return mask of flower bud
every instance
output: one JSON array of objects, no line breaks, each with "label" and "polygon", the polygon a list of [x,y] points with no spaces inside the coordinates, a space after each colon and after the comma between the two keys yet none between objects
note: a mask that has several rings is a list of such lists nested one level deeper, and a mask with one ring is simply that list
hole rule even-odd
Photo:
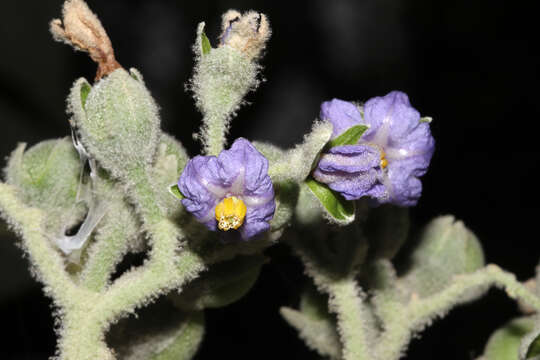
[{"label": "flower bud", "polygon": [[68,111],[73,114],[73,122],[79,132],[81,140],[89,154],[99,162],[101,166],[108,170],[116,177],[125,177],[129,173],[137,169],[147,169],[153,160],[157,145],[160,121],[156,104],[145,85],[140,74],[134,68],[129,73],[122,69],[117,69],[113,73],[97,82],[87,94],[88,84],[83,80],[77,81],[72,89],[69,99]]},{"label": "flower bud", "polygon": [[222,33],[220,37],[220,47],[225,46],[230,46],[243,54],[249,59],[251,59],[259,57],[267,42],[271,35],[271,31],[267,17],[263,14],[254,11],[250,11],[243,14],[235,10],[229,10],[222,16]]}]

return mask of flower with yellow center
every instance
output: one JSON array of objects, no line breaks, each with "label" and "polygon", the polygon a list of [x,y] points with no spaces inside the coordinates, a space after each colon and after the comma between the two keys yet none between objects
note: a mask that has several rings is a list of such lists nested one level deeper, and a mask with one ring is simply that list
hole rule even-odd
[{"label": "flower with yellow center", "polygon": [[[182,203],[186,210],[194,215],[196,219],[205,225],[209,230],[220,231],[222,236],[228,240],[235,238],[247,240],[270,229],[270,221],[273,217],[275,210],[274,192],[271,178],[268,174],[268,161],[247,139],[239,138],[234,142],[229,150],[222,150],[218,156],[196,156],[187,163],[178,182],[178,187],[183,196]],[[236,232],[228,231],[235,228]]]},{"label": "flower with yellow center", "polygon": [[243,224],[244,220],[247,210],[245,203],[240,199],[234,196],[226,198],[215,206],[215,217],[218,222],[218,227],[220,230],[227,231],[231,229],[237,229]]}]

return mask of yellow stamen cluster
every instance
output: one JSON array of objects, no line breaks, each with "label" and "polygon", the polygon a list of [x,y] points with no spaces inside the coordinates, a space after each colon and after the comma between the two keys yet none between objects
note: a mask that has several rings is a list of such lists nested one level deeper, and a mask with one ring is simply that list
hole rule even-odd
[{"label": "yellow stamen cluster", "polygon": [[246,213],[247,209],[245,203],[240,199],[234,196],[226,198],[215,206],[215,216],[218,223],[218,227],[220,230],[227,231],[231,229],[238,229],[243,223]]},{"label": "yellow stamen cluster", "polygon": [[380,164],[383,170],[384,169],[386,168],[388,164],[388,160],[386,159],[384,151],[381,150],[380,163]]}]

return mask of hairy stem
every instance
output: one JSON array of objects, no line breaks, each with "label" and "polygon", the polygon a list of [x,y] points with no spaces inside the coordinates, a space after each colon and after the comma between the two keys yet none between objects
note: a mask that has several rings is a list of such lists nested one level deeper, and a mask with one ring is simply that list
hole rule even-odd
[{"label": "hairy stem", "polygon": [[43,212],[39,209],[26,206],[16,197],[16,188],[0,182],[0,213],[4,214],[8,222],[24,240],[22,242],[24,250],[29,254],[30,260],[39,278],[45,285],[45,292],[55,300],[57,304],[66,307],[74,305],[75,300],[81,292],[76,286],[64,268],[64,264],[61,257],[53,247],[50,240],[41,232],[44,216]]},{"label": "hairy stem", "polygon": [[329,310],[337,315],[339,335],[343,346],[342,355],[345,360],[365,360],[372,359],[370,346],[366,330],[370,321],[366,304],[362,300],[361,292],[355,280],[356,272],[352,270],[350,274],[342,276],[337,276],[326,271],[316,260],[312,253],[298,241],[292,243],[295,250],[303,262],[307,273],[314,281],[317,288],[325,292],[330,296],[329,303]]},{"label": "hairy stem", "polygon": [[347,278],[327,284],[328,292],[330,296],[329,305],[330,310],[337,314],[338,326],[341,340],[343,345],[342,354],[345,360],[359,359],[366,360],[371,359],[369,352],[369,346],[364,329],[367,327],[366,310],[365,304],[363,304],[359,289],[354,278]]},{"label": "hairy stem", "polygon": [[514,275],[506,272],[492,264],[471,274],[456,276],[453,283],[440,292],[424,299],[412,299],[408,306],[404,307],[402,311],[393,318],[382,335],[375,349],[376,358],[388,360],[399,359],[412,336],[411,329],[420,328],[430,322],[433,317],[443,314],[456,304],[464,294],[474,289],[483,287],[496,286],[504,289],[507,295],[514,299],[520,299],[540,312],[540,298],[533,293],[517,280]]},{"label": "hairy stem", "polygon": [[79,278],[79,284],[93,291],[99,292],[105,289],[111,275],[114,271],[116,266],[121,259],[125,252],[127,247],[127,242],[129,239],[124,228],[124,224],[116,224],[107,232],[106,236],[97,236],[97,243],[91,248],[88,261]]},{"label": "hairy stem", "polygon": [[203,135],[204,139],[204,153],[207,155],[213,155],[217,156],[224,148],[226,141],[226,135],[228,131],[228,119],[227,121],[228,113],[215,113],[209,113],[204,115],[203,122],[207,125],[204,129]]}]

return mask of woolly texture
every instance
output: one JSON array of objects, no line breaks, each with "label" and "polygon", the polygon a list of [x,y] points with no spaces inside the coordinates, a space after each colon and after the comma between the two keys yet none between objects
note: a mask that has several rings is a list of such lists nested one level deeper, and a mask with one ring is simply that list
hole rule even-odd
[{"label": "woolly texture", "polygon": [[330,121],[334,127],[332,137],[335,138],[354,125],[368,125],[369,129],[363,134],[357,144],[332,147],[322,158],[313,176],[319,181],[328,184],[330,188],[341,193],[348,200],[358,199],[366,195],[374,199],[378,203],[390,203],[401,206],[412,206],[416,204],[421,194],[422,186],[419,178],[427,171],[434,149],[434,141],[427,122],[420,122],[420,113],[411,106],[407,95],[398,91],[393,91],[383,97],[375,97],[365,102],[363,118],[355,104],[336,99],[323,103],[321,107],[321,118]]},{"label": "woolly texture", "polygon": [[210,230],[216,230],[217,224],[215,217],[215,206],[228,197],[234,196],[243,201],[247,208],[246,218],[242,226],[238,229],[243,239],[246,240],[269,229],[269,222],[272,218],[275,210],[274,191],[271,179],[268,175],[268,160],[256,150],[250,142],[240,137],[233,144],[230,150],[224,150],[217,156],[197,156],[189,161],[178,182],[179,189],[186,198],[182,200],[182,204],[202,223],[206,225]]}]

